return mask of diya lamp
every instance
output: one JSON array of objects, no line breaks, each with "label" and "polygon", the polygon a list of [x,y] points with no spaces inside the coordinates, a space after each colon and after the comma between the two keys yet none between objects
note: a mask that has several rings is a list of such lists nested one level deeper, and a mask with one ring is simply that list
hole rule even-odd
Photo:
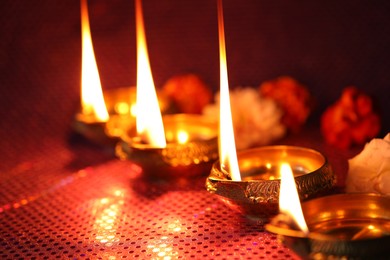
[{"label": "diya lamp", "polygon": [[[89,20],[87,2],[86,0],[81,0],[81,20],[82,42],[82,62],[81,85],[81,109],[76,115],[72,126],[75,131],[94,143],[101,144],[115,144],[120,136],[128,129],[135,125],[136,86],[123,87],[102,91],[100,79],[92,42]],[[158,92],[158,101],[162,112],[169,110],[170,104],[167,97],[163,93]]]},{"label": "diya lamp", "polygon": [[232,179],[230,172],[225,171],[221,166],[220,161],[215,162],[206,181],[206,190],[217,195],[231,208],[252,219],[260,220],[267,222],[279,212],[279,195],[281,174],[279,170],[282,163],[287,163],[291,166],[298,189],[300,199],[304,200],[323,195],[332,188],[335,182],[335,178],[331,167],[324,156],[317,151],[311,149],[300,147],[279,145],[277,146],[266,146],[242,151],[237,153],[240,179]]},{"label": "diya lamp", "polygon": [[278,213],[278,201],[280,182],[279,166],[284,162],[289,163],[293,168],[295,179],[298,184],[300,198],[305,199],[315,196],[329,189],[334,185],[335,179],[332,170],[325,157],[319,152],[306,148],[287,146],[270,146],[245,150],[237,154],[235,144],[229,96],[224,32],[223,21],[222,3],[218,0],[218,16],[220,51],[220,70],[221,74],[220,93],[220,102],[219,161],[215,162],[206,181],[206,189],[211,193],[218,195],[220,199],[233,209],[251,218],[268,222],[270,218]]},{"label": "diya lamp", "polygon": [[142,11],[141,0],[136,0],[136,7],[137,41],[137,91],[136,114],[136,126],[128,130],[122,137],[116,148],[116,152],[119,158],[124,159],[128,159],[142,167],[145,177],[174,178],[186,177],[205,174],[210,171],[211,165],[218,158],[217,129],[217,122],[204,116],[189,114],[175,114],[162,116],[160,110],[150,67],[146,44]]},{"label": "diya lamp", "polygon": [[291,172],[285,172],[286,176],[282,176],[282,184],[280,192],[280,212],[266,227],[267,231],[277,234],[280,241],[304,259],[388,259],[390,252],[389,243],[390,245],[390,198],[381,195],[358,193],[331,195],[310,200],[302,203],[302,208],[298,199],[293,200],[297,193]]}]

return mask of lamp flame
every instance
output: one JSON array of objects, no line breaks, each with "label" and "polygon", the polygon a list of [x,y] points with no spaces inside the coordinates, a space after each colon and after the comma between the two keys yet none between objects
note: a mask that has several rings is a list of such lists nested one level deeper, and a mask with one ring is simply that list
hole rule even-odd
[{"label": "lamp flame", "polygon": [[219,138],[219,153],[221,170],[229,173],[232,180],[236,181],[240,181],[241,177],[238,164],[234,135],[229,93],[228,76],[227,69],[226,52],[224,28],[223,11],[222,0],[217,0],[218,10],[218,20],[219,42],[220,66],[220,93]]},{"label": "lamp flame", "polygon": [[85,115],[92,115],[97,122],[104,122],[108,121],[109,117],[104,101],[103,93],[93,48],[91,36],[88,12],[87,0],[81,0],[81,19],[82,41],[82,62],[81,85],[81,97],[82,113]]},{"label": "lamp flame", "polygon": [[298,193],[295,182],[294,176],[291,168],[289,164],[283,163],[280,170],[281,172],[281,179],[279,199],[279,211],[291,217],[302,231],[307,234],[308,232],[308,228],[306,223],[304,217],[301,206]]},{"label": "lamp flame", "polygon": [[143,142],[157,148],[162,148],[166,147],[166,142],[163,123],[153,79],[148,56],[143,18],[141,0],[135,0],[136,16],[136,24],[137,46],[137,92],[136,99],[137,97],[136,108],[137,106],[136,121],[137,133],[141,140]]}]

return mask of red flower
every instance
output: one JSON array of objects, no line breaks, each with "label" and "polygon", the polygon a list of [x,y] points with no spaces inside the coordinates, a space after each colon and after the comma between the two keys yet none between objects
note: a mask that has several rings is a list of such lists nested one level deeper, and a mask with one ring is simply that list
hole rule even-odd
[{"label": "red flower", "polygon": [[289,129],[293,131],[298,131],[305,122],[311,111],[311,104],[312,102],[310,94],[305,86],[304,86],[294,79],[290,77],[286,76],[282,76],[273,80],[267,81],[261,84],[259,89],[262,96],[271,98],[271,99],[275,100],[284,111],[284,115],[282,119],[282,123]]},{"label": "red flower", "polygon": [[326,142],[340,148],[345,149],[349,148],[352,144],[362,144],[378,135],[380,128],[380,118],[373,110],[371,98],[364,93],[352,86],[344,89],[340,99],[335,103],[326,109],[321,118],[321,130]]},{"label": "red flower", "polygon": [[172,77],[167,81],[163,87],[163,91],[172,101],[177,109],[182,113],[193,113],[198,114],[202,113],[203,107],[211,102],[212,96],[212,92],[204,82],[197,76],[193,74],[186,74]]}]

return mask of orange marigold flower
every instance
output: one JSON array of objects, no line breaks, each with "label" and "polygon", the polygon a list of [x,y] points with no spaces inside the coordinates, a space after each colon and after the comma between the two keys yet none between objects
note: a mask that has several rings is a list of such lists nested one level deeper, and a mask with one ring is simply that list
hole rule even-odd
[{"label": "orange marigold flower", "polygon": [[360,91],[355,87],[351,86],[344,89],[340,98],[338,101],[326,109],[321,118],[321,130],[326,142],[340,148],[345,149],[349,148],[352,144],[362,144],[378,135],[380,128],[380,117],[374,112],[371,98],[361,91]]},{"label": "orange marigold flower", "polygon": [[266,81],[260,85],[259,89],[262,96],[272,98],[281,106],[284,111],[284,115],[282,119],[283,124],[289,129],[295,132],[299,130],[306,121],[311,111],[311,106],[312,102],[310,94],[306,87],[294,79],[288,76],[282,76],[270,81]]},{"label": "orange marigold flower", "polygon": [[197,75],[191,74],[185,74],[172,77],[165,83],[163,87],[163,91],[172,101],[177,110],[182,113],[190,113],[201,114],[203,107],[210,103],[212,98],[212,93],[210,89]]}]

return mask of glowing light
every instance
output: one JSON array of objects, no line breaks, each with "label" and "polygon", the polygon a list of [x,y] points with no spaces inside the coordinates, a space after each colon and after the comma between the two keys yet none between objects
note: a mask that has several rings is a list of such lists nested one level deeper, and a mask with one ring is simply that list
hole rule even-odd
[{"label": "glowing light", "polygon": [[115,112],[121,115],[125,115],[129,113],[130,109],[129,104],[128,104],[124,102],[119,102],[115,104]]},{"label": "glowing light", "polygon": [[220,106],[219,139],[220,166],[222,170],[230,174],[231,180],[240,181],[241,177],[238,164],[235,142],[230,101],[228,79],[226,55],[225,39],[224,28],[223,13],[222,0],[218,0],[218,19],[219,41],[220,67]]},{"label": "glowing light", "polygon": [[123,193],[123,191],[118,189],[119,190],[115,190],[114,193],[115,196],[123,196],[124,191]]},{"label": "glowing light", "polygon": [[179,130],[177,134],[178,143],[182,144],[186,143],[189,139],[189,136],[187,132],[182,130]]},{"label": "glowing light", "polygon": [[175,220],[177,221],[174,221],[168,224],[168,229],[174,232],[180,232],[182,228],[181,229],[182,225],[181,222],[179,220]]},{"label": "glowing light", "polygon": [[137,131],[138,135],[144,143],[148,144],[156,148],[162,148],[166,147],[166,142],[161,113],[155,88],[151,71],[147,49],[145,33],[142,10],[141,0],[136,0],[136,17],[137,51],[137,102],[136,117]]},{"label": "glowing light", "polygon": [[164,260],[177,259],[178,255],[178,252],[174,250],[173,246],[171,241],[170,240],[168,245],[167,242],[168,238],[161,237],[160,240],[156,239],[154,240],[150,240],[151,244],[148,244],[147,247],[152,254],[155,255],[151,258],[154,259],[160,259]]},{"label": "glowing light", "polygon": [[103,199],[102,198],[100,202],[102,203],[100,204],[107,204],[109,200],[108,198],[104,198]]},{"label": "glowing light", "polygon": [[303,232],[308,233],[308,228],[306,223],[304,217],[301,206],[298,193],[295,182],[294,176],[291,168],[289,164],[283,163],[280,170],[281,172],[281,179],[279,199],[279,206],[280,212],[284,213],[292,217],[296,223]]},{"label": "glowing light", "polygon": [[109,117],[104,101],[101,84],[96,61],[93,48],[90,29],[88,12],[87,1],[85,0],[81,0],[81,12],[82,46],[82,62],[81,85],[81,95],[82,113],[85,115],[92,116],[96,121],[100,122],[104,122],[108,121]]},{"label": "glowing light", "polygon": [[116,233],[118,224],[117,222],[118,216],[122,209],[124,202],[123,198],[124,194],[124,191],[118,189],[113,191],[113,196],[110,198],[103,198],[97,201],[96,209],[97,217],[94,224],[94,229],[96,230],[96,234],[95,239],[106,246],[112,246],[112,242],[116,242],[119,240]]}]

